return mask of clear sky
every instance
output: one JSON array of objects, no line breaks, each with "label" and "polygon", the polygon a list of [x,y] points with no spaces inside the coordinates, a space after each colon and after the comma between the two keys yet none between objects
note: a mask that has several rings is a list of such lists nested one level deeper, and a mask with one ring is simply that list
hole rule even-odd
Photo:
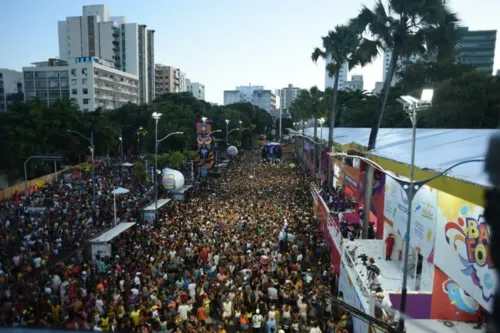
[{"label": "clear sky", "polygon": [[[64,20],[66,16],[79,16],[83,5],[106,3],[112,16],[127,16],[130,22],[145,24],[151,29],[156,30],[155,39],[156,62],[181,68],[191,80],[204,83],[206,87],[206,101],[223,103],[223,90],[233,89],[237,85],[263,85],[268,89],[283,88],[289,83],[302,88],[308,88],[314,85],[324,89],[324,64],[315,64],[309,59],[313,48],[321,43],[320,37],[336,26],[355,16],[364,4],[371,7],[375,0],[255,0],[251,1],[233,0],[114,0],[92,2],[77,0],[3,0],[0,15],[1,47],[0,68],[20,69],[32,62],[58,56],[57,20]],[[459,14],[463,24],[473,29],[500,29],[500,0],[451,0],[450,4],[453,10]],[[362,69],[355,69],[351,74],[363,73],[365,77],[365,88],[371,90],[375,82],[382,79],[382,63],[380,59]],[[497,39],[495,70],[500,68],[500,33]]]}]

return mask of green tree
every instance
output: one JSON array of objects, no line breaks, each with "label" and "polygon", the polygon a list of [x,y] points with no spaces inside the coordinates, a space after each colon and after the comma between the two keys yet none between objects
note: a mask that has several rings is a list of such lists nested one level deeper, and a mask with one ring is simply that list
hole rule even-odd
[{"label": "green tree", "polygon": [[[397,66],[398,61],[416,54],[435,54],[438,60],[449,58],[454,52],[458,37],[458,17],[449,10],[445,0],[422,0],[418,1],[406,0],[389,0],[387,9],[381,0],[378,0],[373,10],[365,6],[356,18],[351,21],[351,25],[356,28],[359,33],[367,33],[374,41],[378,41],[381,50],[392,52],[390,63],[377,108],[376,119],[372,126],[368,144],[368,151],[375,148],[379,128],[381,124],[391,85]],[[369,166],[366,173],[365,198],[365,210],[369,212],[371,203],[373,182],[373,167]],[[365,215],[363,230],[363,236],[367,238],[370,213]]]}]

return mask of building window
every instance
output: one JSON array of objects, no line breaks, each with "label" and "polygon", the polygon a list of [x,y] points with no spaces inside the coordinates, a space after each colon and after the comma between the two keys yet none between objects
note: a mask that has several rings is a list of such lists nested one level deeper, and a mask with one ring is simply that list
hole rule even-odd
[{"label": "building window", "polygon": [[88,103],[89,105],[89,99],[83,99],[83,104],[87,105]]},{"label": "building window", "polygon": [[87,68],[82,68],[82,73],[83,75],[87,75]]},{"label": "building window", "polygon": [[88,89],[87,88],[83,88],[83,93],[84,95],[88,95]]},{"label": "building window", "polygon": [[72,89],[72,95],[77,95],[77,89]]},{"label": "building window", "polygon": [[86,108],[82,110],[85,112],[88,112],[89,110],[90,109]]},{"label": "building window", "polygon": [[71,74],[72,76],[76,76],[76,69],[71,69]]},{"label": "building window", "polygon": [[88,83],[88,79],[87,78],[83,78],[82,80],[82,84],[84,84],[84,85]]},{"label": "building window", "polygon": [[72,85],[77,85],[77,79],[72,79],[71,81]]}]

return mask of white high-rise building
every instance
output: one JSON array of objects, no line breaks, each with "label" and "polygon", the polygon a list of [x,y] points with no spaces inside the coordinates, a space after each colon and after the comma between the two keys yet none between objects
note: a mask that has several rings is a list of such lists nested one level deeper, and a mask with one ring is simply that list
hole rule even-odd
[{"label": "white high-rise building", "polygon": [[280,94],[279,93],[280,101],[280,110],[282,114],[282,117],[289,117],[290,115],[289,111],[290,107],[293,102],[300,94],[301,88],[295,87],[294,88],[292,84],[289,84],[288,87],[279,90]]},{"label": "white high-rise building", "polygon": [[31,67],[23,67],[23,73],[25,89],[25,100],[40,99],[50,105],[63,98],[70,98],[75,100],[83,112],[95,111],[99,107],[109,110],[121,107],[128,103],[139,103],[139,84],[137,76],[115,69],[113,63],[96,57],[81,57],[73,59],[69,62],[57,59],[33,63]]},{"label": "white high-rise building", "polygon": [[17,101],[24,101],[23,90],[23,73],[14,70],[4,69],[0,69],[0,112],[4,112],[8,110],[8,106],[13,103]]},{"label": "white high-rise building", "polygon": [[148,30],[145,25],[134,23],[128,23],[127,17],[110,17],[108,7],[104,5],[83,6],[82,16],[68,17],[63,21],[58,21],[59,49],[59,56],[61,60],[70,61],[75,58],[82,57],[95,57],[112,62],[115,68],[137,76],[139,81],[139,95],[140,103],[151,102],[155,95],[154,40],[154,30]]},{"label": "white high-rise building", "polygon": [[186,92],[187,90],[186,79],[187,79],[186,75],[187,74],[181,71],[180,72],[180,92]]},{"label": "white high-rise building", "polygon": [[187,91],[192,93],[194,97],[200,100],[205,100],[205,87],[203,84],[196,82],[192,82],[188,79],[185,81],[188,81],[187,86]]},{"label": "white high-rise building", "polygon": [[[399,80],[399,78],[397,74],[398,70],[399,72],[405,64],[412,63],[417,61],[421,59],[421,57],[417,55],[413,55],[409,57],[404,59],[399,59],[396,66],[397,66],[396,71],[391,82],[391,87],[396,85],[396,84]],[[392,56],[392,52],[388,51],[386,51],[385,53],[384,51],[383,68],[383,81],[385,81],[390,65],[391,60]]]},{"label": "white high-rise building", "polygon": [[[342,65],[339,74],[338,89],[342,91],[345,87],[345,83],[347,82],[349,70],[348,64],[347,62]],[[328,72],[326,69],[326,65],[330,63],[332,58],[328,58],[325,64],[325,90],[328,88],[333,88],[334,86],[335,80],[335,76],[330,77]]]},{"label": "white high-rise building", "polygon": [[265,90],[263,86],[250,86],[239,86],[234,90],[228,90],[224,91],[224,105],[226,105],[243,102],[248,102],[253,104],[265,110],[271,114],[275,114],[276,106],[276,95],[270,90]]}]

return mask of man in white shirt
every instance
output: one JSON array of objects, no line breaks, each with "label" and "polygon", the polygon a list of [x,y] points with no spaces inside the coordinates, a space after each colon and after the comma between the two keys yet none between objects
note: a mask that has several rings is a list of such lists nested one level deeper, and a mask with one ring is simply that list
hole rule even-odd
[{"label": "man in white shirt", "polygon": [[178,311],[183,321],[186,321],[188,318],[188,312],[192,310],[192,305],[190,304],[183,304],[178,307]]},{"label": "man in white shirt", "polygon": [[260,331],[263,321],[263,317],[260,313],[260,309],[256,309],[256,313],[252,318],[252,327],[254,332],[256,331]]},{"label": "man in white shirt", "polygon": [[[349,264],[349,266],[351,266],[352,267],[354,262],[356,261],[356,249],[358,248],[357,244],[354,239],[354,237],[351,237],[349,241],[346,243],[345,247],[347,256],[346,257]],[[349,256],[351,260],[349,260],[348,256]]]}]

